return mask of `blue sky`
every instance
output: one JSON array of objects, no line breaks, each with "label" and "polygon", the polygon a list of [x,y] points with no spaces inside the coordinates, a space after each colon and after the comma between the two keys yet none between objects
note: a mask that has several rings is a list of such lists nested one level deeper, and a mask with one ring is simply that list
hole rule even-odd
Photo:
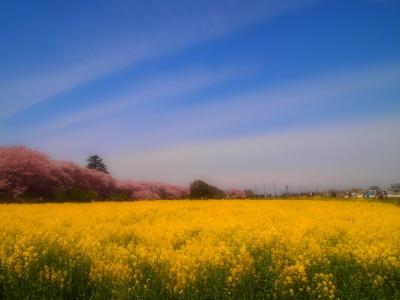
[{"label": "blue sky", "polygon": [[0,3],[0,145],[24,144],[47,153],[56,158],[83,163],[88,154],[102,154],[115,177],[162,181],[185,185],[195,178],[203,178],[225,187],[252,187],[277,182],[282,188],[287,184],[293,189],[303,189],[377,184],[386,185],[400,180],[400,2],[379,0],[329,1],[308,0],[286,1],[222,1],[215,1],[43,1],[9,1]]}]

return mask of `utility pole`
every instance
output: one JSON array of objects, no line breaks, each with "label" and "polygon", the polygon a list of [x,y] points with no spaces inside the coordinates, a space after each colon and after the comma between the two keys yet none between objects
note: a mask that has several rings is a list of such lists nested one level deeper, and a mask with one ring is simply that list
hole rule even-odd
[{"label": "utility pole", "polygon": [[276,182],[274,180],[273,184],[274,194],[275,198],[277,196],[276,191]]},{"label": "utility pole", "polygon": [[263,188],[264,199],[266,196],[266,185],[265,182],[263,187],[264,189]]}]

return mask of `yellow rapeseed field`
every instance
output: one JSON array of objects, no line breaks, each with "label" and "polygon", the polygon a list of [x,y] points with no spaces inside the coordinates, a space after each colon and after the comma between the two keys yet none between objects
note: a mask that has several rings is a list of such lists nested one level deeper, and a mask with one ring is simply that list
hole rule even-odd
[{"label": "yellow rapeseed field", "polygon": [[77,298],[82,299],[177,299],[349,299],[400,299],[400,207],[391,204],[343,201],[293,200],[223,200],[217,201],[146,201],[118,203],[0,205],[0,298],[9,299]]}]

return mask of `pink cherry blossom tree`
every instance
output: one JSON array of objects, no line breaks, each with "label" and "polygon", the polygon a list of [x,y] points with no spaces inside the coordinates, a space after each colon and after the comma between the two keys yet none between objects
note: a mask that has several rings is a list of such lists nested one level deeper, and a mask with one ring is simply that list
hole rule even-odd
[{"label": "pink cherry blossom tree", "polygon": [[111,176],[102,172],[81,167],[73,163],[56,161],[52,160],[46,155],[22,146],[14,147],[0,147],[0,195],[11,196],[15,198],[22,196],[29,199],[40,199],[44,198],[48,199],[61,194],[66,198],[74,193],[78,191],[82,194],[87,193],[101,197],[107,197],[117,191],[117,183]]},{"label": "pink cherry blossom tree", "polygon": [[239,199],[247,197],[244,190],[236,189],[230,189],[226,191],[226,197],[232,199]]},{"label": "pink cherry blossom tree", "polygon": [[162,183],[131,181],[117,182],[113,177],[106,173],[95,170],[82,167],[75,163],[52,160],[46,155],[22,146],[14,147],[0,147],[0,197],[5,198],[22,198],[34,201],[42,200],[47,201],[69,200],[112,199],[118,198],[119,200],[138,199],[177,199],[182,198],[188,195],[188,189]]},{"label": "pink cherry blossom tree", "polygon": [[119,188],[122,193],[124,193],[133,199],[178,199],[183,198],[188,196],[188,190],[185,188],[167,184],[154,182],[147,182],[135,181],[129,180],[131,181],[123,181],[119,182]]}]

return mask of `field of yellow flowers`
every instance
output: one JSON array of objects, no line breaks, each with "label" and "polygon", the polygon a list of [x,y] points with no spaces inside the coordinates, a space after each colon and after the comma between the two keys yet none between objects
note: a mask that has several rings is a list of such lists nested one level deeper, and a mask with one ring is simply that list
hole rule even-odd
[{"label": "field of yellow flowers", "polygon": [[211,299],[400,299],[400,207],[392,204],[344,201],[278,200],[255,201],[247,200],[215,201],[163,201],[111,203],[12,205],[0,205],[0,299]]}]

